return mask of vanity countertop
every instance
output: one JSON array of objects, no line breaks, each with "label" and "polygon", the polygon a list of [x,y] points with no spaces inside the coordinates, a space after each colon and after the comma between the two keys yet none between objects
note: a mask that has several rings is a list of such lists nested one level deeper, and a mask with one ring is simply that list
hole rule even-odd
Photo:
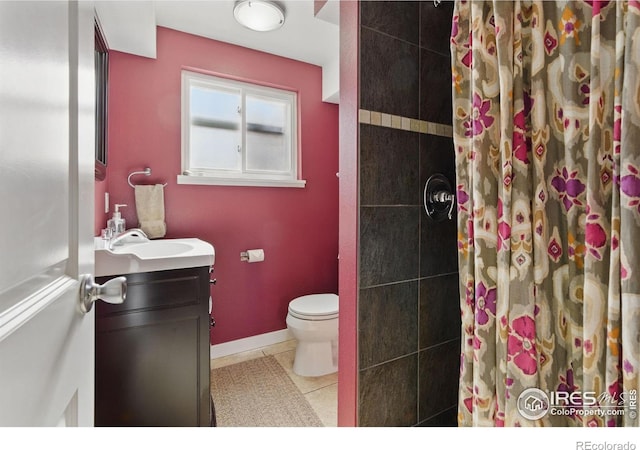
[{"label": "vanity countertop", "polygon": [[162,239],[143,241],[136,239],[123,241],[122,245],[115,246],[111,251],[108,247],[108,241],[96,236],[94,240],[95,258],[95,276],[117,275],[131,273],[137,273],[193,267],[212,266],[215,260],[215,249],[211,244],[196,238],[168,239]]}]

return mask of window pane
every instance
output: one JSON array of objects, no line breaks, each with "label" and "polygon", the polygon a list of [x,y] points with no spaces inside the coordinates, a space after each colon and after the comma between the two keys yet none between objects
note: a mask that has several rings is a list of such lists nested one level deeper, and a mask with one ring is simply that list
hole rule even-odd
[{"label": "window pane", "polygon": [[192,125],[190,129],[190,167],[204,169],[240,170],[241,164],[241,154],[238,149],[240,135],[239,131],[221,129]]},{"label": "window pane", "polygon": [[241,170],[241,154],[238,150],[241,144],[241,116],[239,109],[241,98],[239,91],[209,89],[198,86],[191,86],[190,91],[190,167],[229,170]]},{"label": "window pane", "polygon": [[246,164],[249,171],[289,172],[291,168],[290,141],[290,107],[287,101],[275,99],[269,99],[246,95],[246,121],[247,125],[246,138]]}]

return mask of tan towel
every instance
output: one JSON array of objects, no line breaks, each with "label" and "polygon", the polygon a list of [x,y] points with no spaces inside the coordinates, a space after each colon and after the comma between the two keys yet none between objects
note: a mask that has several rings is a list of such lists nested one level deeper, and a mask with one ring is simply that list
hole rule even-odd
[{"label": "tan towel", "polygon": [[149,238],[157,238],[164,237],[166,233],[166,229],[164,205],[164,187],[161,183],[154,185],[135,185],[135,192],[136,208],[140,228],[146,233]]}]

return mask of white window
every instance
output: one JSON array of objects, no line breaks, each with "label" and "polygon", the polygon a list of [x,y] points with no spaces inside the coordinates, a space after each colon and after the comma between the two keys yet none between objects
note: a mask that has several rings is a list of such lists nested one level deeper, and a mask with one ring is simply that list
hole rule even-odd
[{"label": "white window", "polygon": [[263,86],[197,73],[184,70],[182,74],[182,175],[178,175],[178,184],[212,184],[223,185],[304,187],[306,181],[298,179],[297,96],[295,92]]}]

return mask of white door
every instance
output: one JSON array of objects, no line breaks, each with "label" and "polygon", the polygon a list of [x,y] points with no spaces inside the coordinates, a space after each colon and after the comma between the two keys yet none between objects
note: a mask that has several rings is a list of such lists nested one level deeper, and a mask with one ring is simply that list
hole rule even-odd
[{"label": "white door", "polygon": [[0,1],[0,426],[20,426],[93,425],[94,382],[94,312],[84,315],[79,308],[79,275],[93,272],[94,69],[93,6],[92,2],[42,1]]}]

